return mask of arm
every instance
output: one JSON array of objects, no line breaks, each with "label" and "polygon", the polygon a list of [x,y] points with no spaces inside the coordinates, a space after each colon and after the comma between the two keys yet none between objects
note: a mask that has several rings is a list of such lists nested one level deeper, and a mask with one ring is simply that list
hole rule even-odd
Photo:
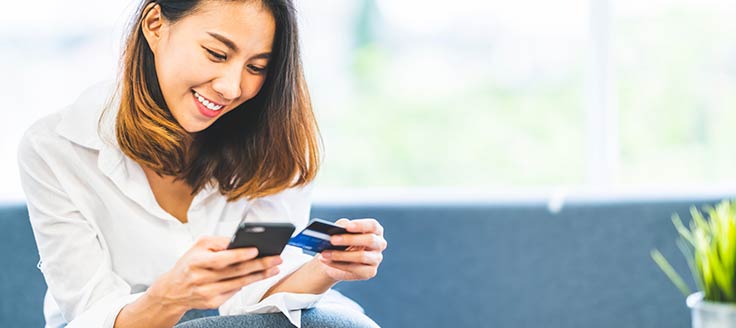
[{"label": "arm", "polygon": [[112,270],[111,261],[104,238],[93,223],[82,214],[72,201],[58,177],[56,170],[64,169],[63,156],[55,153],[63,150],[46,137],[26,133],[19,146],[18,159],[21,182],[26,196],[30,220],[41,260],[40,267],[48,287],[48,291],[61,311],[69,327],[112,327],[114,317],[123,306],[141,296],[141,294],[131,294],[130,286]]},{"label": "arm", "polygon": [[173,327],[181,318],[188,309],[170,304],[165,303],[146,292],[143,296],[134,302],[127,305],[121,310],[114,324],[114,328],[141,327],[162,328],[167,327]]},{"label": "arm", "polygon": [[383,227],[374,219],[365,219],[350,221],[346,219],[337,220],[338,225],[345,227],[351,234],[332,236],[331,244],[349,246],[345,251],[326,251],[316,256],[310,261],[291,274],[287,276],[277,283],[264,295],[263,299],[273,294],[282,292],[320,294],[325,292],[339,281],[348,280],[366,280],[374,277],[383,258],[382,252],[386,249],[387,243],[383,235]]},{"label": "arm", "polygon": [[[374,277],[382,257],[382,251],[386,245],[383,235],[383,228],[374,220],[356,220],[354,225],[348,225],[348,220],[343,219],[337,223],[347,225],[348,232],[359,233],[340,242],[333,240],[332,244],[354,246],[345,252],[325,252],[315,257],[303,254],[300,248],[287,246],[282,255],[284,261],[283,274],[265,281],[245,287],[237,294],[220,308],[220,313],[224,315],[251,313],[282,312],[295,325],[299,325],[301,314],[299,310],[313,307],[327,291],[339,281],[346,280],[362,280]],[[295,188],[274,196],[256,199],[245,220],[259,221],[282,217],[291,218],[298,229],[306,226],[309,216],[310,205],[309,198],[310,187],[304,188]],[[325,257],[332,255],[332,260]]]},{"label": "arm", "polygon": [[[219,308],[220,315],[235,315],[251,313],[267,313],[282,312],[294,325],[299,326],[301,315],[299,310],[312,307],[334,283],[334,281],[322,281],[316,284],[308,284],[308,288],[304,289],[304,282],[308,281],[310,273],[316,267],[312,256],[303,253],[301,249],[287,245],[281,255],[284,263],[279,267],[281,274],[266,280],[246,286]],[[288,189],[278,194],[255,199],[249,205],[245,214],[245,220],[254,222],[275,220],[279,218],[288,219],[299,229],[305,227],[309,218],[311,185]],[[297,293],[288,292],[293,287]],[[268,293],[269,297],[264,297]]]},{"label": "arm", "polygon": [[174,267],[156,280],[140,299],[125,306],[116,319],[114,328],[133,327],[171,327],[179,321],[186,311],[194,308],[199,309],[217,308],[239,291],[243,286],[276,275],[279,270],[275,267],[283,261],[278,257],[266,257],[256,259],[257,251],[254,247],[228,250],[229,237],[202,237],[178,260]]},{"label": "arm", "polygon": [[325,274],[318,257],[314,257],[312,260],[306,263],[293,273],[285,277],[274,285],[263,295],[262,300],[273,294],[283,292],[317,294],[321,294],[325,292],[335,285],[338,281]]},{"label": "arm", "polygon": [[254,260],[258,251],[253,248],[225,250],[230,240],[226,237],[203,237],[178,261],[174,268],[158,278],[146,292],[131,294],[131,286],[114,271],[108,245],[104,236],[90,215],[96,214],[80,210],[60,180],[64,175],[55,170],[65,169],[64,156],[53,152],[64,152],[63,148],[50,144],[39,147],[50,140],[36,138],[27,134],[21,143],[18,156],[21,180],[26,195],[30,219],[41,259],[40,267],[48,286],[48,290],[68,323],[67,328],[90,327],[172,327],[189,308],[216,308],[246,285],[276,275],[281,259],[277,257],[266,257]]}]

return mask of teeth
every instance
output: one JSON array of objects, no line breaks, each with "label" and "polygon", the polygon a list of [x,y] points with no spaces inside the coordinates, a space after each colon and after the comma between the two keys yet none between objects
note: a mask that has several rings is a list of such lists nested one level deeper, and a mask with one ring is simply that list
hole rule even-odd
[{"label": "teeth", "polygon": [[198,101],[204,105],[206,107],[211,110],[215,110],[216,111],[221,109],[224,107],[221,105],[214,105],[216,104],[210,102],[196,92],[194,92],[194,94]]}]

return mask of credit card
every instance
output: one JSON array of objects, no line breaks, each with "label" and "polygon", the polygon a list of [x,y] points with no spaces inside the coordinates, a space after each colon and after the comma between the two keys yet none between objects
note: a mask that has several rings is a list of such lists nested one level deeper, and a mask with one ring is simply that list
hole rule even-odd
[{"label": "credit card", "polygon": [[313,219],[313,221],[304,229],[298,234],[289,240],[288,245],[299,247],[309,252],[319,253],[325,250],[343,250],[347,249],[347,246],[335,246],[330,243],[330,236],[338,234],[348,234],[347,230],[331,222],[319,219]]}]

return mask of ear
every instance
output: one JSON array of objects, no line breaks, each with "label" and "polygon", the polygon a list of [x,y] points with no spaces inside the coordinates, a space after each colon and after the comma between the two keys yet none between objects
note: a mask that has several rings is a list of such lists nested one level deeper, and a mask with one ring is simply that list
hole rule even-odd
[{"label": "ear", "polygon": [[160,6],[156,3],[152,1],[144,10],[144,16],[141,21],[141,28],[144,36],[149,46],[154,54],[155,56],[157,49],[157,47],[161,39],[163,23],[164,23]]}]

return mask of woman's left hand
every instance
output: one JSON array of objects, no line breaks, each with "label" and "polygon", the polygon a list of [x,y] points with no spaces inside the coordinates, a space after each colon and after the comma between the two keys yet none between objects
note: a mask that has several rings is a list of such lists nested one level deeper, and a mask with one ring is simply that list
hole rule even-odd
[{"label": "woman's left hand", "polygon": [[323,251],[318,257],[324,272],[331,278],[337,281],[354,280],[366,280],[375,277],[379,266],[383,258],[382,252],[386,249],[387,243],[383,235],[384,230],[377,220],[369,218],[356,220],[340,219],[335,223],[345,228],[352,234],[332,235],[331,240],[332,245],[349,247],[343,251],[333,250]]}]

